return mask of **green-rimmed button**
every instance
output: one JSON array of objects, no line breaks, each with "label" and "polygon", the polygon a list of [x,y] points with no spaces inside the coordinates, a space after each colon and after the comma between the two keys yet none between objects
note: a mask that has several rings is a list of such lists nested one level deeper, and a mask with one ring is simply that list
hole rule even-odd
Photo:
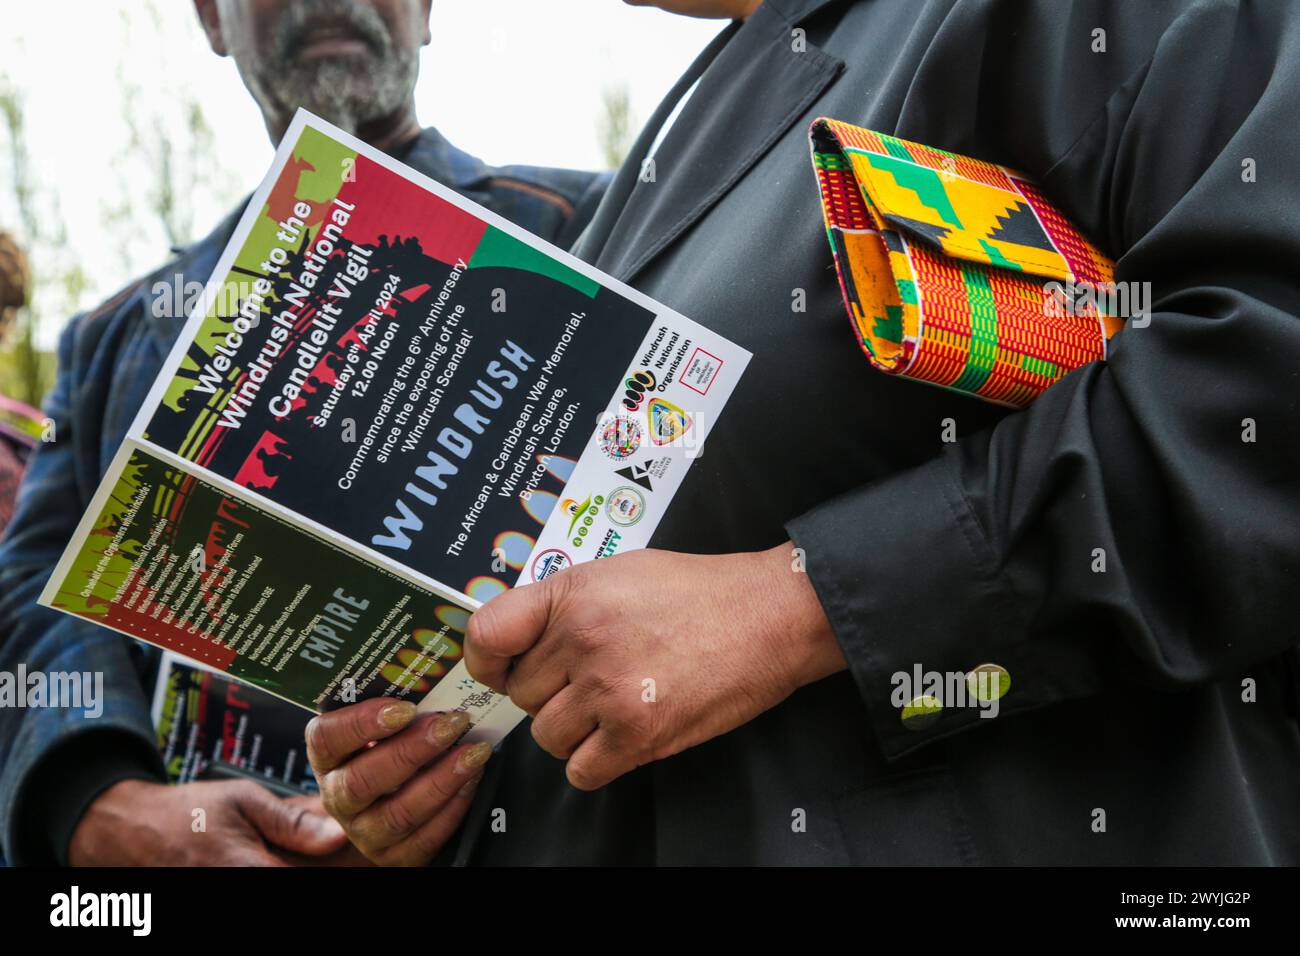
[{"label": "green-rimmed button", "polygon": [[914,698],[902,708],[901,717],[903,724],[907,729],[915,731],[922,730],[931,725],[942,714],[943,706],[939,699],[931,695],[923,695]]},{"label": "green-rimmed button", "polygon": [[1008,671],[999,665],[988,663],[977,666],[966,674],[966,681],[969,692],[976,699],[982,701],[998,700],[1006,694],[1011,684],[1011,679]]}]

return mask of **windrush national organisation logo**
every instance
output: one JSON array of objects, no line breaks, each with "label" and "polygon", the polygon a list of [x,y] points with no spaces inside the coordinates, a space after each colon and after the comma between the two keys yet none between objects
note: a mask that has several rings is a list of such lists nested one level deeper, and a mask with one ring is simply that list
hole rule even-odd
[{"label": "windrush national organisation logo", "polygon": [[28,671],[25,665],[19,664],[16,671],[0,671],[0,708],[51,708],[81,710],[86,718],[94,719],[103,714],[103,672],[46,672],[38,670]]},{"label": "windrush national organisation logo", "polygon": [[57,928],[130,928],[133,936],[150,936],[152,900],[149,892],[115,893],[82,893],[78,885],[72,885],[68,893],[57,893],[51,896],[50,925]]}]

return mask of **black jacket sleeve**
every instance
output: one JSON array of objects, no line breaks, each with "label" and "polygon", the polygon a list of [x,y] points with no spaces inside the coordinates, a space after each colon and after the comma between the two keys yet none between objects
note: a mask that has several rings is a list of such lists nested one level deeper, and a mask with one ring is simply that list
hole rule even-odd
[{"label": "black jacket sleeve", "polygon": [[[1082,114],[1069,71],[1089,68],[1078,60],[1039,63],[1037,88],[1016,100],[1011,89],[981,81],[977,116],[1006,134],[1007,154],[988,157],[1038,173],[1046,191],[1117,259],[1117,282],[1150,284],[1150,324],[1131,323],[1111,341],[1108,361],[1081,368],[989,431],[963,437],[927,464],[825,503],[788,526],[851,666],[884,753],[895,757],[936,739],[988,725],[975,708],[948,709],[917,733],[905,728],[892,698],[894,674],[915,668],[959,673],[989,662],[1007,669],[1011,682],[1000,711],[1007,716],[1089,695],[1145,694],[1249,675],[1253,667],[1286,651],[1300,636],[1300,126],[1300,4],[1186,3],[1099,107]],[[1073,116],[1080,126],[1060,152],[1043,145],[1063,128],[1058,119]],[[1134,45],[1122,19],[1111,25],[1111,43]],[[1034,36],[1007,36],[1022,50]]]}]

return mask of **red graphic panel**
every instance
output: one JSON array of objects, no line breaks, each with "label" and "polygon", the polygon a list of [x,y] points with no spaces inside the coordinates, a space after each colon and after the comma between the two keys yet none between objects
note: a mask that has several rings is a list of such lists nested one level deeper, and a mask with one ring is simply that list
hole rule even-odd
[{"label": "red graphic panel", "polygon": [[390,244],[398,238],[417,238],[425,254],[449,265],[460,259],[469,261],[488,227],[486,223],[454,205],[431,195],[422,187],[379,166],[365,157],[358,156],[355,165],[355,180],[343,183],[338,196],[342,201],[356,207],[345,229],[346,236],[352,242],[371,246],[378,245],[380,235],[386,236]]}]

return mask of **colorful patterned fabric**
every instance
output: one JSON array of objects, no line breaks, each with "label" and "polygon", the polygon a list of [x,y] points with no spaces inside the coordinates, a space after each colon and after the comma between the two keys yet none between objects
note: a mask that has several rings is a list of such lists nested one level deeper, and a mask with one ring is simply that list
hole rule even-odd
[{"label": "colorful patterned fabric", "polygon": [[821,189],[824,215],[846,305],[870,363],[882,371],[968,393],[998,404],[1022,407],[1072,369],[1105,357],[1107,341],[1121,322],[1095,306],[1108,296],[1075,293],[1112,288],[1114,266],[1023,176],[1006,168],[822,117],[811,128],[812,154]]}]

